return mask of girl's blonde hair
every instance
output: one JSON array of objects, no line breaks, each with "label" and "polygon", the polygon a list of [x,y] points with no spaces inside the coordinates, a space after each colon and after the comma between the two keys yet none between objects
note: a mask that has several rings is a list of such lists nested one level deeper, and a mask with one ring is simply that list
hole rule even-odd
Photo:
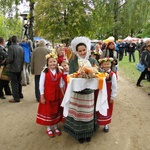
[{"label": "girl's blonde hair", "polygon": [[61,45],[57,46],[56,45],[56,50],[57,56],[59,53],[60,49],[64,49],[65,48]]}]

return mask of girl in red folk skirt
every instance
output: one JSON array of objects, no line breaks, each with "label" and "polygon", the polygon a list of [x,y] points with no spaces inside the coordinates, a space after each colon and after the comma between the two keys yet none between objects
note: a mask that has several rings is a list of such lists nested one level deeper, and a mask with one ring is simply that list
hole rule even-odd
[{"label": "girl in red folk skirt", "polygon": [[[47,63],[47,67],[44,69],[43,70],[41,74],[39,86],[40,90],[40,101],[37,115],[36,122],[41,125],[47,126],[47,130],[46,132],[50,137],[54,137],[54,133],[59,136],[61,133],[57,126],[57,124],[61,121],[62,117],[62,110],[60,106],[62,101],[62,97],[64,93],[63,88],[64,84],[63,86],[62,72],[59,70],[57,62],[57,56],[53,54],[48,54],[46,55]],[[52,130],[52,127],[54,127],[54,130]]]},{"label": "girl in red folk skirt", "polygon": [[62,61],[61,65],[63,69],[63,73],[64,87],[64,91],[66,91],[67,85],[67,77],[69,74],[69,66],[68,62],[64,61]]},{"label": "girl in red folk skirt", "polygon": [[99,59],[100,64],[103,71],[107,73],[108,73],[108,77],[106,77],[106,83],[107,91],[108,99],[107,97],[108,103],[108,105],[109,107],[107,111],[107,116],[105,116],[101,115],[98,111],[97,115],[98,125],[100,126],[104,125],[104,132],[108,132],[109,130],[109,126],[107,125],[111,123],[111,122],[113,110],[114,104],[114,100],[116,96],[117,90],[117,83],[116,74],[110,69],[111,67],[111,63],[113,60],[113,58],[102,58],[104,59]]},{"label": "girl in red folk skirt", "polygon": [[[69,74],[69,65],[67,61],[62,61],[61,66],[63,69],[63,75],[64,89],[64,94],[67,88],[67,77]],[[61,120],[63,124],[65,122],[65,118],[66,117],[62,116],[62,120]],[[63,110],[62,109],[62,111],[63,111]]]},{"label": "girl in red folk skirt", "polygon": [[67,55],[66,54],[65,47],[63,45],[59,45],[56,47],[56,51],[58,58],[58,64],[61,65],[62,61],[67,61],[68,63]]}]

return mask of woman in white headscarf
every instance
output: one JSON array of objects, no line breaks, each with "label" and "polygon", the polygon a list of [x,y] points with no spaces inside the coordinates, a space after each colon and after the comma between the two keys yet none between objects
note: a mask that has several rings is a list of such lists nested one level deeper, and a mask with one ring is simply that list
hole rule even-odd
[{"label": "woman in white headscarf", "polygon": [[[64,130],[76,139],[81,143],[83,143],[85,141],[89,142],[91,141],[91,137],[94,133],[94,131],[98,128],[97,123],[95,116],[94,107],[94,90],[89,89],[85,89],[79,92],[72,92],[70,101],[69,102],[69,108],[68,115],[65,119],[64,128]],[[77,37],[73,39],[71,43],[71,47],[76,56],[75,57],[70,63],[69,73],[71,74],[78,71],[79,68],[84,66],[85,67],[91,67],[97,65],[98,67],[98,63],[97,60],[89,57],[90,56],[90,52],[91,42],[88,38],[84,37]]]}]

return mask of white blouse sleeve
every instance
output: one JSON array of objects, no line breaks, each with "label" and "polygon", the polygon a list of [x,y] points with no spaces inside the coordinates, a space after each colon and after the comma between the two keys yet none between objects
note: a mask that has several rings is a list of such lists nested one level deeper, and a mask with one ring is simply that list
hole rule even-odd
[{"label": "white blouse sleeve", "polygon": [[65,86],[65,83],[62,77],[60,80],[60,82],[59,87],[62,88]]},{"label": "white blouse sleeve", "polygon": [[39,85],[40,95],[44,94],[44,88],[45,78],[45,74],[42,70],[40,77]]},{"label": "white blouse sleeve", "polygon": [[113,73],[112,78],[112,82],[111,91],[112,89],[111,95],[111,99],[114,99],[116,97],[117,93],[117,82],[116,75],[117,74]]}]

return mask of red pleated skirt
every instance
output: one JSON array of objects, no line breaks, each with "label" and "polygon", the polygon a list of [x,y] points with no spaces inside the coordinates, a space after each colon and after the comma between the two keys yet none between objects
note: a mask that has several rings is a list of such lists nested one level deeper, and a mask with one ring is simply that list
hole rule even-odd
[{"label": "red pleated skirt", "polygon": [[107,111],[107,116],[105,116],[101,115],[98,111],[97,114],[97,121],[99,126],[103,125],[107,125],[107,124],[111,123],[112,115],[114,102],[110,103],[108,103],[109,107],[109,109]]},{"label": "red pleated skirt", "polygon": [[60,100],[55,100],[57,101],[46,101],[46,104],[42,104],[41,102],[39,103],[37,115],[36,119],[36,123],[41,124],[39,125],[44,125],[49,126],[54,125],[61,121],[62,117],[62,108],[60,106]]}]

